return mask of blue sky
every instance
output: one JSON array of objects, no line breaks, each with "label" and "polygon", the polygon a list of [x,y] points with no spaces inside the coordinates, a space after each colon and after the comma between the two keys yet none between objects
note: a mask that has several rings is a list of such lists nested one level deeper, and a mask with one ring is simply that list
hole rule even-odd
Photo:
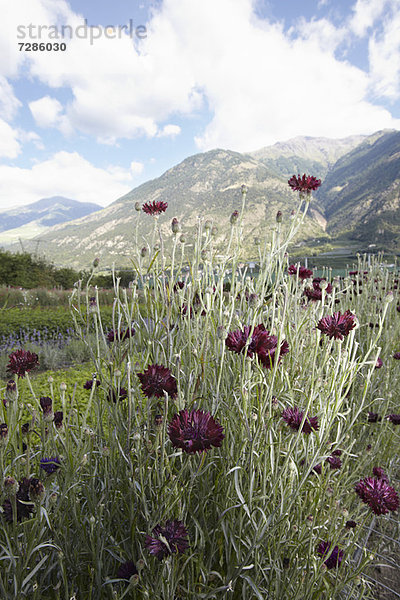
[{"label": "blue sky", "polygon": [[[219,147],[245,152],[301,135],[340,137],[388,128],[400,129],[400,0],[156,0],[95,0],[0,0],[0,210],[33,202],[45,196],[60,195],[105,206],[144,181],[156,177],[191,154]],[[64,37],[66,51],[19,51],[18,43],[56,42],[48,32],[68,25],[74,35]],[[117,27],[132,24],[132,36]],[[86,40],[76,32],[86,24]],[[140,32],[140,39],[134,32],[136,27],[145,26]],[[42,28],[41,40],[36,34],[39,24]],[[28,25],[35,26],[29,39]],[[90,32],[99,37],[90,42]]]}]

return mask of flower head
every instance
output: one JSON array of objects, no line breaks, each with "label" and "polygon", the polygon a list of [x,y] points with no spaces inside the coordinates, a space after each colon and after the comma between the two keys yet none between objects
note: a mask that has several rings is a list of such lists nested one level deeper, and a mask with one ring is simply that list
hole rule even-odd
[{"label": "flower head", "polygon": [[159,201],[155,201],[151,202],[147,202],[143,204],[142,209],[145,213],[153,216],[157,216],[165,212],[168,206],[168,202]]},{"label": "flower head", "polygon": [[61,466],[61,462],[59,458],[57,457],[51,457],[47,458],[42,458],[40,461],[40,468],[42,468],[47,474],[51,474],[58,470]]},{"label": "flower head", "polygon": [[377,413],[372,412],[368,412],[368,422],[373,423],[377,423],[375,422],[381,421],[381,416]]},{"label": "flower head", "polygon": [[[302,421],[304,416],[304,411],[300,411],[297,407],[288,407],[283,411],[282,416],[283,420],[287,423],[288,426],[297,431],[299,430]],[[308,414],[302,426],[301,431],[306,434],[310,434],[314,430],[318,430],[319,426],[317,417],[308,417]]]},{"label": "flower head", "polygon": [[164,391],[173,399],[177,394],[177,384],[175,379],[168,368],[157,364],[149,366],[143,373],[138,373],[138,377],[141,383],[142,390],[145,395],[150,398],[150,397],[154,396],[158,398],[164,397]]},{"label": "flower head", "polygon": [[132,561],[128,561],[120,565],[117,572],[117,577],[121,579],[124,579],[129,581],[132,576],[138,574],[138,572],[135,563]]},{"label": "flower head", "polygon": [[54,423],[57,429],[59,429],[62,427],[63,419],[63,411],[56,411],[54,414]]},{"label": "flower head", "polygon": [[400,352],[396,352],[393,354],[393,358],[397,360],[400,360]]},{"label": "flower head", "polygon": [[328,569],[332,569],[340,566],[344,556],[343,550],[339,550],[339,546],[334,546],[332,550],[331,549],[332,543],[327,541],[322,541],[318,546],[317,550],[317,554],[323,558],[327,557],[324,563]]},{"label": "flower head", "polygon": [[291,275],[296,275],[298,272],[298,278],[302,280],[304,280],[308,278],[311,278],[313,274],[313,271],[301,265],[297,265],[291,264],[288,269],[288,273]]},{"label": "flower head", "polygon": [[110,402],[117,403],[118,400],[123,400],[127,398],[128,394],[127,390],[125,388],[121,387],[119,390],[119,392],[112,388],[111,387],[107,395],[107,400]]},{"label": "flower head", "polygon": [[324,286],[326,294],[330,294],[333,290],[331,283],[326,283],[325,278],[315,277],[312,282],[312,288],[305,288],[304,293],[307,297],[309,299],[313,301],[317,301],[322,299],[322,286]]},{"label": "flower head", "polygon": [[188,533],[183,523],[178,520],[168,520],[165,524],[165,526],[158,525],[153,529],[152,533],[154,537],[147,535],[145,539],[145,544],[150,554],[152,554],[157,557],[160,561],[165,557],[177,553],[184,553],[189,545],[187,537],[188,537]]},{"label": "flower head", "polygon": [[[18,482],[18,490],[16,494],[16,520],[20,521],[29,517],[34,510],[34,506],[29,495],[31,479],[25,478]],[[14,517],[13,510],[13,504],[7,497],[2,506],[4,515],[6,520],[11,523]]]},{"label": "flower head", "polygon": [[383,366],[383,362],[381,358],[379,357],[376,362],[375,367],[377,369],[381,368]]},{"label": "flower head", "polygon": [[118,341],[124,341],[129,338],[134,336],[135,335],[135,331],[134,327],[129,327],[125,329],[120,328],[120,329],[115,330],[111,330],[107,335],[107,341],[111,343],[117,340]]},{"label": "flower head", "polygon": [[321,183],[320,178],[319,180],[314,176],[304,174],[301,177],[299,173],[297,178],[294,174],[288,181],[289,185],[293,191],[298,191],[301,193],[309,195],[313,191],[317,190]]},{"label": "flower head", "polygon": [[341,468],[342,464],[342,462],[338,455],[332,455],[326,459],[326,462],[331,466],[329,467],[333,470],[338,470]]},{"label": "flower head", "polygon": [[187,453],[203,452],[211,448],[211,446],[220,447],[224,438],[223,427],[218,423],[214,419],[209,412],[204,412],[200,410],[195,410],[189,411],[185,409],[174,415],[171,421],[168,425],[168,434],[174,447],[182,448]]},{"label": "flower head", "polygon": [[83,384],[83,388],[87,390],[91,390],[94,384],[97,387],[101,386],[100,385],[100,380],[96,379],[95,380],[91,379],[92,380],[88,380]]},{"label": "flower head", "polygon": [[349,334],[352,329],[356,326],[356,316],[347,310],[343,314],[339,311],[330,316],[323,317],[318,323],[317,328],[331,339],[333,338],[341,340]]},{"label": "flower head", "polygon": [[390,414],[386,417],[392,424],[396,425],[400,425],[400,414]]},{"label": "flower head", "polygon": [[40,397],[40,404],[43,412],[43,416],[45,420],[49,420],[52,421],[54,416],[53,411],[52,404],[53,402],[51,398],[47,396],[44,396]]},{"label": "flower head", "polygon": [[7,371],[11,372],[17,375],[22,378],[26,375],[25,374],[33,369],[39,364],[38,359],[38,354],[21,349],[10,354],[9,357],[10,360],[7,366]]},{"label": "flower head", "polygon": [[394,488],[389,485],[386,480],[368,477],[356,483],[355,490],[360,499],[370,507],[375,514],[379,515],[388,513],[389,511],[394,512],[399,508],[399,498]]},{"label": "flower head", "polygon": [[[247,348],[246,355],[251,358],[256,354],[264,367],[270,369],[274,364],[276,355],[278,355],[278,362],[289,350],[289,345],[284,339],[277,354],[277,350],[278,338],[268,332],[263,324],[259,324],[254,328],[250,342]],[[228,349],[239,354],[243,352],[250,335],[251,327],[245,326],[243,330],[239,329],[229,333],[225,341],[226,345]]]},{"label": "flower head", "polygon": [[373,474],[376,479],[380,479],[385,481],[389,484],[389,480],[383,468],[381,467],[373,467]]}]

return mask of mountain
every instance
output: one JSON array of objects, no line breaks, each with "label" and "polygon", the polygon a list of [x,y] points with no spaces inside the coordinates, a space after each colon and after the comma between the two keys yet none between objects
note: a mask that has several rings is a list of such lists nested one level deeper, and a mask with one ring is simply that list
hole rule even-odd
[{"label": "mountain", "polygon": [[[178,218],[190,244],[194,235],[199,217],[210,221],[220,229],[215,241],[219,250],[223,253],[230,228],[230,217],[233,211],[241,208],[241,184],[245,182],[249,189],[243,223],[246,234],[243,244],[243,253],[255,257],[258,251],[254,244],[254,237],[264,238],[271,235],[277,211],[282,209],[285,221],[289,222],[290,211],[297,207],[297,195],[289,189],[286,179],[271,172],[267,166],[250,156],[226,150],[218,149],[191,156],[156,179],[143,184],[104,209],[74,222],[58,225],[46,234],[46,243],[40,247],[56,263],[76,266],[89,266],[95,256],[101,256],[103,264],[109,265],[114,261],[119,266],[130,265],[129,256],[134,245],[135,230],[138,225],[140,246],[150,241],[153,228],[153,218],[135,210],[135,202],[142,204],[154,200],[168,202],[168,211],[159,218],[166,245],[172,244],[171,221],[174,216]],[[307,218],[304,238],[327,238],[324,232],[325,220],[315,201]]]},{"label": "mountain", "polygon": [[327,231],[334,237],[352,239],[376,244],[380,248],[400,252],[400,131],[384,130],[369,136],[353,150],[340,158],[328,172],[321,187],[316,196],[323,209],[328,222]]},{"label": "mountain", "polygon": [[331,167],[344,155],[351,151],[361,143],[367,136],[359,135],[355,135],[340,139],[334,139],[319,137],[300,136],[284,142],[279,142],[271,146],[266,147],[250,153],[252,157],[260,161],[277,174],[285,177],[289,177],[293,174],[304,173],[317,173],[319,178],[323,178]]},{"label": "mountain", "polygon": [[369,136],[357,136],[336,140],[302,137],[248,154],[219,149],[191,156],[153,180],[146,182],[105,208],[76,220],[56,225],[41,236],[40,250],[56,264],[87,268],[96,256],[101,257],[103,266],[110,266],[114,261],[117,267],[129,266],[137,234],[139,247],[151,243],[154,219],[135,208],[136,203],[163,201],[168,203],[167,212],[158,219],[166,246],[172,246],[171,219],[177,216],[187,240],[186,253],[190,253],[198,220],[210,221],[220,229],[214,243],[218,252],[225,252],[230,229],[230,215],[241,208],[240,186],[244,182],[248,187],[243,223],[244,237],[241,256],[254,258],[258,253],[254,238],[269,239],[276,226],[276,212],[283,211],[282,229],[290,226],[290,212],[297,206],[298,198],[287,186],[288,177],[294,173],[310,173],[322,179],[322,187],[313,195],[306,222],[290,250],[314,255],[331,248],[332,244],[346,246],[350,242],[362,249],[372,243],[378,247],[400,253],[400,131],[384,130]]},{"label": "mountain", "polygon": [[86,216],[103,208],[95,203],[85,203],[55,195],[54,197],[46,198],[22,207],[17,207],[0,213],[0,243],[10,243],[19,239],[29,239],[44,233],[52,226]]}]

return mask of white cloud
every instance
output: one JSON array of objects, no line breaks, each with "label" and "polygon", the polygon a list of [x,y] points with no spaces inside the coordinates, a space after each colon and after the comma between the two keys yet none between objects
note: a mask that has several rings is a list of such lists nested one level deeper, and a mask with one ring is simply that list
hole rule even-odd
[{"label": "white cloud", "polygon": [[399,12],[392,14],[385,22],[382,34],[375,34],[370,41],[369,46],[369,51],[370,69],[374,90],[377,95],[386,97],[393,100],[400,98],[400,9]]},{"label": "white cloud", "polygon": [[[296,30],[285,32],[282,26],[258,18],[254,12],[255,0],[165,0],[152,12],[147,38],[138,44],[125,35],[120,39],[101,38],[93,41],[77,39],[67,40],[68,52],[32,52],[20,57],[13,39],[14,55],[6,62],[0,56],[0,64],[7,73],[16,74],[23,59],[31,75],[54,90],[63,87],[71,90],[72,98],[63,108],[52,93],[29,104],[38,125],[58,127],[63,133],[80,132],[93,136],[102,143],[115,144],[122,138],[175,136],[180,132],[178,125],[168,124],[160,129],[160,124],[179,115],[192,115],[207,106],[212,116],[208,126],[197,138],[198,148],[207,149],[218,146],[245,151],[298,135],[319,135],[339,137],[357,133],[367,133],[386,127],[400,127],[400,120],[394,119],[388,111],[368,100],[373,85],[382,94],[393,97],[398,84],[389,84],[396,74],[389,62],[396,61],[399,54],[388,25],[385,37],[376,37],[371,44],[371,74],[335,57],[335,52],[349,35],[365,35],[387,8],[399,6],[400,0],[356,0],[353,17],[342,27],[336,27],[327,19],[300,21]],[[15,32],[16,23],[68,24],[74,27],[83,24],[83,18],[73,12],[64,0],[19,0],[7,5]],[[4,24],[0,23],[0,41],[6,33]],[[388,56],[394,47],[396,55]]]},{"label": "white cloud", "polygon": [[143,172],[144,168],[144,164],[142,162],[132,161],[130,165],[130,169],[133,175],[139,175]]},{"label": "white cloud", "polygon": [[11,158],[16,158],[22,149],[18,140],[18,131],[12,128],[7,122],[0,118],[0,157]]},{"label": "white cloud", "polygon": [[46,96],[29,103],[29,107],[37,125],[43,128],[51,127],[57,125],[59,122],[63,108],[61,104],[57,99]]},{"label": "white cloud", "polygon": [[353,8],[353,14],[349,22],[349,27],[358,37],[363,37],[376,21],[383,13],[387,5],[391,3],[392,0],[358,0]]},{"label": "white cloud", "polygon": [[157,137],[170,137],[174,138],[175,137],[181,133],[181,127],[177,125],[173,124],[166,124],[162,129],[157,135]]},{"label": "white cloud", "polygon": [[36,163],[31,169],[0,165],[0,208],[8,208],[10,203],[10,189],[13,193],[12,197],[21,206],[43,198],[58,195],[69,197],[77,200],[97,203],[105,206],[132,189],[133,185],[132,175],[129,170],[125,170],[119,167],[111,167],[104,169],[96,167],[76,152],[70,153],[62,151],[45,161]]}]

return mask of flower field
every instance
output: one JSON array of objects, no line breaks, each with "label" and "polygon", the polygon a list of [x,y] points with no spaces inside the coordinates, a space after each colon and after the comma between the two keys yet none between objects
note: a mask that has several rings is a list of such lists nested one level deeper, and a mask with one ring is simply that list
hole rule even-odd
[{"label": "flower field", "polygon": [[346,276],[333,278],[329,269],[319,278],[303,266],[288,263],[288,246],[301,226],[319,180],[305,176],[288,180],[294,192],[300,195],[295,215],[278,214],[269,238],[255,246],[260,270],[254,279],[239,260],[242,235],[241,222],[246,206],[246,187],[242,185],[242,207],[227,219],[228,236],[223,257],[214,250],[213,223],[199,221],[196,240],[187,240],[175,218],[171,223],[172,253],[166,256],[158,218],[168,210],[166,203],[155,202],[138,208],[138,218],[154,219],[153,239],[137,241],[137,252],[132,258],[136,276],[129,291],[115,281],[113,306],[105,313],[96,286],[78,284],[70,296],[71,333],[87,352],[71,372],[38,373],[41,358],[29,344],[8,347],[0,420],[0,454],[2,477],[2,527],[0,531],[0,594],[2,598],[183,600],[190,599],[297,600],[378,598],[373,566],[387,557],[387,565],[399,559],[400,426],[400,310],[399,273],[381,268],[377,260],[368,269],[363,258]]}]

